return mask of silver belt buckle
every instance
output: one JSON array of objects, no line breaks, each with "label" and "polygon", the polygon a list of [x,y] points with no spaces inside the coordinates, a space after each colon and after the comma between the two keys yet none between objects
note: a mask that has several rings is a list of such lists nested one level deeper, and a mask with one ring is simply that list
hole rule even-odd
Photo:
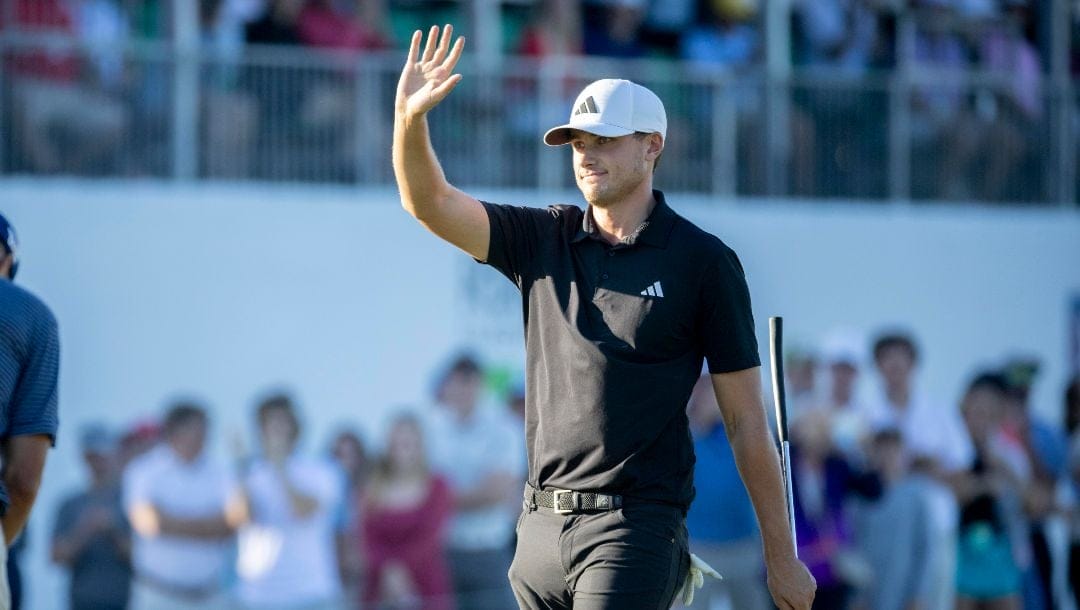
[{"label": "silver belt buckle", "polygon": [[[577,492],[570,490],[553,490],[553,511],[557,514],[573,514],[577,509],[576,502],[573,501]],[[560,496],[565,494],[571,494],[571,508],[567,509],[561,509],[559,501]]]}]

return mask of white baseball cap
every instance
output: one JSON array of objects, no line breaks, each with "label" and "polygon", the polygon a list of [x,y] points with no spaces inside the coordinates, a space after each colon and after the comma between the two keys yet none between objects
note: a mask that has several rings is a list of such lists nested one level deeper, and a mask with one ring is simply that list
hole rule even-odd
[{"label": "white baseball cap", "polygon": [[602,79],[594,82],[585,87],[574,102],[569,122],[548,130],[544,136],[544,142],[551,147],[569,143],[571,129],[576,129],[600,136],[611,137],[625,136],[636,132],[657,133],[666,139],[667,118],[663,103],[653,92],[643,86],[627,80],[617,79]]}]

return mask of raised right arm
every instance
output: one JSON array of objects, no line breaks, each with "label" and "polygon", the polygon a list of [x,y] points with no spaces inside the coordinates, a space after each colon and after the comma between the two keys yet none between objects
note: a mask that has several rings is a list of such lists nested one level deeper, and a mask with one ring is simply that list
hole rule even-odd
[{"label": "raised right arm", "polygon": [[479,260],[486,260],[489,248],[490,230],[486,211],[478,200],[454,187],[447,181],[431,144],[426,114],[445,98],[463,77],[452,72],[461,55],[465,40],[460,37],[451,45],[453,27],[447,24],[440,37],[438,26],[431,27],[423,54],[418,54],[423,33],[418,30],[413,35],[407,60],[401,75],[396,93],[392,159],[394,171],[403,207],[428,230]]}]

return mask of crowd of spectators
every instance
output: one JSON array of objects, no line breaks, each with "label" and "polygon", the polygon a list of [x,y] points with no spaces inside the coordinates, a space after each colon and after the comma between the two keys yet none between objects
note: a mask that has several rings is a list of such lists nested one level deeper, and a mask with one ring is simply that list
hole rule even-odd
[{"label": "crowd of spectators", "polygon": [[[883,197],[887,192],[889,94],[876,76],[903,69],[913,74],[910,126],[913,196],[951,199],[1018,200],[1037,198],[1043,184],[1036,176],[1045,163],[1038,144],[1047,134],[1047,104],[1041,88],[1050,64],[1050,4],[1019,0],[794,0],[790,16],[791,61],[796,73],[816,80],[795,80],[788,123],[789,192],[796,195]],[[357,145],[357,133],[371,135],[384,124],[388,99],[370,99],[348,60],[311,67],[268,52],[267,47],[297,47],[349,57],[381,49],[403,52],[412,31],[431,23],[455,22],[467,36],[475,11],[467,1],[369,0],[204,0],[197,3],[199,36],[206,68],[200,72],[200,175],[229,178],[268,177],[325,180],[376,180],[378,176],[357,174],[370,147]],[[70,39],[76,46],[9,46],[5,66],[12,75],[10,114],[9,170],[77,174],[168,174],[170,112],[178,92],[172,91],[171,61],[156,58],[134,61],[123,52],[129,42],[169,42],[175,34],[172,4],[161,0],[1,0],[0,31]],[[682,60],[685,71],[728,74],[737,80],[728,88],[738,127],[739,193],[764,194],[769,159],[762,139],[766,90],[754,78],[766,61],[763,4],[756,0],[524,0],[499,3],[501,52],[526,57],[580,56]],[[692,157],[712,152],[701,126],[711,126],[712,101],[685,91],[668,95],[674,143]],[[981,71],[990,77],[969,84],[947,71]],[[503,107],[502,128],[512,132],[521,117]]]},{"label": "crowd of spectators", "polygon": [[[384,437],[369,443],[349,425],[336,430],[322,452],[310,450],[303,436],[305,414],[289,393],[273,392],[256,397],[253,411],[254,447],[239,434],[227,440],[229,460],[212,451],[210,410],[194,400],[175,401],[161,417],[142,420],[120,435],[92,423],[81,434],[88,484],[61,504],[52,523],[52,559],[69,570],[71,608],[422,609],[502,609],[516,607],[507,580],[525,475],[522,387],[490,383],[481,362],[462,354],[436,376],[429,406],[394,410]],[[1080,381],[1075,375],[1064,393],[1060,424],[1045,420],[1029,403],[1039,364],[1031,358],[1011,358],[992,368],[974,371],[955,403],[924,393],[916,378],[921,355],[914,336],[886,331],[868,345],[856,334],[837,331],[813,349],[796,349],[787,355],[792,437],[792,467],[798,551],[819,583],[815,608],[833,610],[1055,609],[1055,578],[1068,579],[1074,593],[1080,592]],[[703,376],[686,408],[694,443],[696,498],[687,516],[692,550],[724,574],[697,596],[702,608],[770,609],[755,513],[739,477],[708,376]],[[1066,524],[1067,539],[1051,534],[1053,522]]]}]

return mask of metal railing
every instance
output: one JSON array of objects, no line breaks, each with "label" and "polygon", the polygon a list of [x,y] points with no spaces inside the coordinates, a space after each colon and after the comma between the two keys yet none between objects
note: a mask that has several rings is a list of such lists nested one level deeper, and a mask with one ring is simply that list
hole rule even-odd
[{"label": "metal railing", "polygon": [[[796,72],[781,79],[757,72],[737,76],[666,61],[620,61],[583,57],[531,60],[510,57],[494,63],[465,58],[459,68],[467,78],[432,116],[432,138],[450,180],[469,187],[572,188],[568,151],[542,146],[539,137],[547,127],[565,120],[574,95],[590,80],[610,76],[628,77],[651,87],[665,102],[670,117],[667,147],[658,171],[658,181],[665,189],[731,196],[787,196],[903,202],[937,200],[1076,205],[1078,96],[1071,82],[1052,82],[1036,93],[1037,105],[1020,111],[1008,75],[906,69],[854,78]],[[26,65],[41,54],[72,54],[92,66],[102,53],[73,42],[11,36],[0,37],[0,174],[138,176],[192,180],[212,179],[391,185],[389,157],[393,96],[402,57],[400,53],[339,54],[292,47],[246,48],[241,56],[215,55],[196,45],[184,49],[170,43],[139,43],[112,50],[120,77],[53,80],[26,76]]]}]

